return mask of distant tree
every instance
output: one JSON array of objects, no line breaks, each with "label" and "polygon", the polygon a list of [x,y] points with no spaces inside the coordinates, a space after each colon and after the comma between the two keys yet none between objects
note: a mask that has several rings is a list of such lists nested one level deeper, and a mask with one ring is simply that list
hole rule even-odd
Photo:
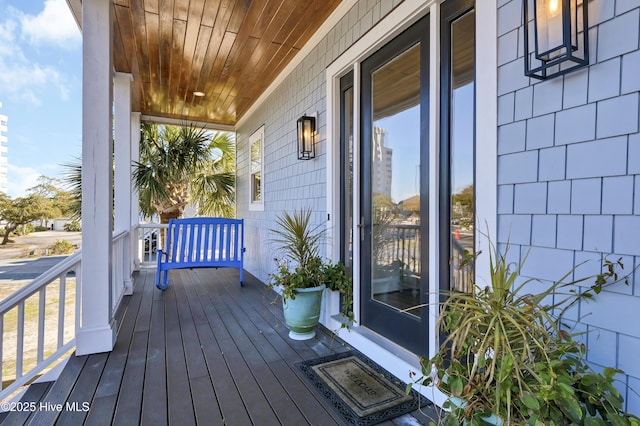
[{"label": "distant tree", "polygon": [[37,185],[27,190],[27,194],[38,196],[41,204],[41,217],[38,218],[45,227],[48,227],[48,221],[61,217],[69,211],[70,194],[62,189],[62,180],[41,175],[37,181]]},{"label": "distant tree", "polygon": [[192,126],[166,126],[142,122],[142,132],[140,148],[140,161],[134,164],[134,182],[139,194],[140,208],[145,216],[150,217],[157,213],[162,223],[168,223],[169,219],[181,217],[187,205],[191,203],[197,206],[199,214],[231,217],[234,213],[235,180],[234,143],[231,134],[223,132],[211,133],[203,129]]},{"label": "distant tree", "polygon": [[39,195],[32,194],[26,197],[20,197],[13,200],[3,200],[0,203],[0,216],[6,221],[4,237],[0,245],[5,245],[8,243],[10,234],[20,226],[31,222],[41,217],[42,213],[43,197]]},{"label": "distant tree", "polygon": [[5,210],[11,205],[12,201],[12,199],[6,194],[2,192],[0,192],[0,221],[4,221],[5,220],[4,215]]},{"label": "distant tree", "polygon": [[458,192],[452,195],[452,202],[461,206],[462,211],[462,215],[470,215],[474,210],[474,185],[468,185]]}]

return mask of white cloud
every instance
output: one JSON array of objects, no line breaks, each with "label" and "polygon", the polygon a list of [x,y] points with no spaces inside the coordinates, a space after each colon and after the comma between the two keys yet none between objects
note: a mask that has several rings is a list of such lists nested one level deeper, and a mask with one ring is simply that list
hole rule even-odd
[{"label": "white cloud", "polygon": [[43,174],[33,168],[16,166],[9,163],[8,166],[8,195],[12,197],[20,197],[26,195],[26,190],[37,185],[37,179]]},{"label": "white cloud", "polygon": [[43,103],[38,93],[50,87],[54,87],[58,89],[62,100],[68,97],[68,89],[60,74],[55,68],[38,64],[29,60],[15,39],[17,25],[15,21],[9,19],[0,23],[0,96],[6,95],[16,101],[20,101],[37,106]]},{"label": "white cloud", "polygon": [[45,0],[44,8],[37,16],[27,15],[22,15],[21,20],[23,37],[29,40],[31,44],[39,46],[46,45],[53,45],[66,48],[77,46],[81,41],[81,37],[79,29],[75,21],[65,0]]}]

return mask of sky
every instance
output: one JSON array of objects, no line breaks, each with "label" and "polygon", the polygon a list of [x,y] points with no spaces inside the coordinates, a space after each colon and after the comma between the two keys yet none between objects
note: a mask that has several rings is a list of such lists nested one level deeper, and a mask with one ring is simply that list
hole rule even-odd
[{"label": "sky", "polygon": [[81,69],[82,47],[80,31],[68,8],[66,0],[0,0],[0,110],[0,114],[8,116],[8,192],[11,197],[24,196],[27,189],[34,186],[38,177],[42,175],[53,178],[61,178],[64,171],[62,164],[70,162],[81,155]]}]

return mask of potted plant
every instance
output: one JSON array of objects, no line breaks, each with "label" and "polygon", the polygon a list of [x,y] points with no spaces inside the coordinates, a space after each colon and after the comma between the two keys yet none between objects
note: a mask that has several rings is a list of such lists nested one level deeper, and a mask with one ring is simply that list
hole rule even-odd
[{"label": "potted plant", "polygon": [[276,218],[277,228],[271,230],[275,235],[274,242],[278,244],[283,255],[282,259],[276,259],[278,264],[277,271],[271,275],[271,287],[280,287],[285,321],[290,331],[289,335],[292,339],[305,340],[315,336],[315,328],[319,322],[322,296],[325,287],[338,291],[345,295],[342,312],[349,320],[354,318],[350,307],[352,303],[352,291],[351,280],[346,276],[343,263],[324,262],[319,253],[319,244],[324,235],[320,225],[311,226],[311,209],[295,211],[291,214],[284,212]]},{"label": "potted plant", "polygon": [[[586,349],[562,323],[565,311],[579,300],[591,298],[606,285],[626,280],[626,276],[619,279],[617,271],[623,265],[619,262],[604,261],[604,273],[574,281],[565,282],[575,269],[539,293],[527,293],[529,280],[520,282],[518,278],[523,262],[514,268],[506,261],[505,254],[500,255],[493,246],[490,256],[491,284],[485,288],[476,287],[473,293],[450,293],[441,307],[438,324],[443,337],[438,352],[431,359],[421,359],[422,376],[416,383],[433,384],[448,397],[443,407],[450,410],[442,421],[448,425],[496,425],[640,425],[640,419],[622,412],[623,399],[613,384],[614,376],[621,371],[608,367],[600,374],[590,370],[584,358]],[[593,285],[581,289],[577,284],[586,285],[593,278]]]}]

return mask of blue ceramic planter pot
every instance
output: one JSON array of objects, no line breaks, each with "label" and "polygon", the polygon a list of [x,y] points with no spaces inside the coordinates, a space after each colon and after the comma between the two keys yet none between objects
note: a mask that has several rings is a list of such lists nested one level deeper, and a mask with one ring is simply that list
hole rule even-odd
[{"label": "blue ceramic planter pot", "polygon": [[315,337],[315,328],[319,322],[322,296],[324,290],[326,286],[323,284],[320,286],[296,290],[295,299],[288,298],[285,303],[283,299],[283,307],[285,322],[290,331],[288,336],[295,340],[306,340]]}]

